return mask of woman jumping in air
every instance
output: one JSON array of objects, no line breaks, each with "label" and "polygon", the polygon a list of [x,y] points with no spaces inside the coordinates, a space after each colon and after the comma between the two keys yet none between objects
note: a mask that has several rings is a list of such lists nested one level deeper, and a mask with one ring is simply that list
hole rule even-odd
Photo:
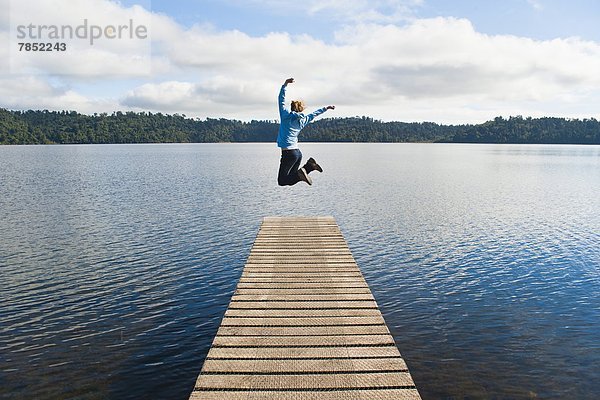
[{"label": "woman jumping in air", "polygon": [[336,109],[332,105],[318,109],[312,113],[305,115],[301,112],[306,108],[302,101],[291,101],[291,112],[285,108],[285,98],[287,85],[294,82],[294,78],[289,78],[284,83],[281,88],[278,99],[280,116],[280,126],[277,141],[278,147],[282,148],[282,153],[278,177],[278,183],[280,186],[293,185],[303,180],[312,186],[312,180],[308,174],[314,170],[321,172],[324,171],[311,156],[303,167],[300,166],[302,155],[298,147],[298,133],[317,116],[323,113],[329,109]]}]

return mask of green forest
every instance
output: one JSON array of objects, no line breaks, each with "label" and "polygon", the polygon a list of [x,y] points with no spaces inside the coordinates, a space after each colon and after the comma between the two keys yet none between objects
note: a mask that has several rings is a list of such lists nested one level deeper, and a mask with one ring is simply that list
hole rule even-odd
[{"label": "green forest", "polygon": [[[120,143],[195,143],[218,142],[275,142],[278,130],[278,121],[242,121],[226,119],[208,119],[204,120],[189,118],[184,115],[141,112],[119,112],[88,115],[72,111],[12,111],[0,108],[0,144],[97,144]],[[309,125],[302,133],[303,142],[439,142],[462,143],[521,143],[544,144],[600,144],[600,121],[595,119],[527,118],[517,116],[506,119],[501,117],[481,124],[445,125],[428,122],[415,123],[395,122],[385,122],[366,117],[337,118],[321,119]]]}]

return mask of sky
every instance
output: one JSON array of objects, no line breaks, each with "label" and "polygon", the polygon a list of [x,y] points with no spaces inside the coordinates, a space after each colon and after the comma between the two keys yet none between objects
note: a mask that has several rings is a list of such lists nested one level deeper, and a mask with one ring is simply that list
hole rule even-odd
[{"label": "sky", "polygon": [[[270,0],[123,0],[0,0],[0,107],[15,110],[37,109],[72,110],[88,114],[118,111],[142,111],[183,114],[193,118],[278,119],[276,96],[285,78],[294,77],[296,81],[289,89],[289,97],[304,100],[309,110],[331,104],[337,106],[329,117],[368,116],[386,121],[429,121],[448,124],[480,123],[498,116],[551,116],[573,118],[600,118],[600,2],[591,0],[471,0],[305,0],[301,2]],[[18,26],[81,26],[84,20],[113,35],[112,26],[131,24],[131,30],[142,25],[147,35],[132,37],[125,34],[117,38],[100,37],[90,44],[90,30],[86,38],[49,37],[48,28],[40,37],[18,37]],[[19,51],[20,42],[66,43],[66,50],[47,52]]]}]

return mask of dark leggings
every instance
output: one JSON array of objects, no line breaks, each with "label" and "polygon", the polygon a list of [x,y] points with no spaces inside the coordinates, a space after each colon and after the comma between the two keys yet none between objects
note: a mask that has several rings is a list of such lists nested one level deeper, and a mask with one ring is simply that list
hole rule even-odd
[{"label": "dark leggings", "polygon": [[294,149],[290,150],[282,150],[282,154],[281,158],[279,171],[278,176],[278,183],[280,186],[293,185],[299,182],[298,171],[302,158],[302,154],[299,149]]}]

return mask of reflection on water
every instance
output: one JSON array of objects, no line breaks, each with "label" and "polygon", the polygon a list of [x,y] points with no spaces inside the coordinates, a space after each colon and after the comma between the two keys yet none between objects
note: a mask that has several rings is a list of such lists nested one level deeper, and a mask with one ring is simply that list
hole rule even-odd
[{"label": "reflection on water", "polygon": [[380,144],[303,144],[304,156],[314,156],[325,169],[312,186],[276,187],[278,151],[273,144],[30,146],[0,148],[0,398],[89,399],[187,398],[238,279],[263,215],[334,215],[376,297],[424,398],[566,398],[593,399],[600,390],[600,310],[597,300],[600,296],[600,146],[583,146]]}]

